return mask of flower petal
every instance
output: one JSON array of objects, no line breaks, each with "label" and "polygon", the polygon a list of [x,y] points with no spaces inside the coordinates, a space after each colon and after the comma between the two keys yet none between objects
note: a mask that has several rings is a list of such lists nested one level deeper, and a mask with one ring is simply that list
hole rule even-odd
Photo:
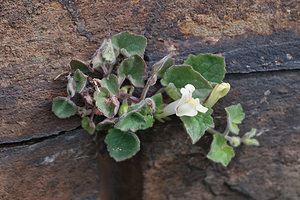
[{"label": "flower petal", "polygon": [[189,102],[181,105],[176,108],[176,115],[179,116],[193,116],[197,115],[197,110],[196,108],[197,104],[197,100],[195,99],[193,99]]},{"label": "flower petal", "polygon": [[161,118],[172,115],[176,113],[176,108],[179,101],[178,99],[177,101],[175,101],[167,105],[163,110],[163,112],[160,116]]},{"label": "flower petal", "polygon": [[206,113],[208,110],[209,109],[205,107],[200,104],[196,106],[197,111],[204,113]]},{"label": "flower petal", "polygon": [[193,85],[189,84],[188,83],[185,87],[185,89],[186,89],[191,93],[195,91],[195,87]]}]

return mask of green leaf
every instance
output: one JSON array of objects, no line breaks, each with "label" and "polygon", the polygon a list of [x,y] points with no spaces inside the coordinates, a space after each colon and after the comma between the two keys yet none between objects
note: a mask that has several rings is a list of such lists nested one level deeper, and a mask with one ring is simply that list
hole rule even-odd
[{"label": "green leaf", "polygon": [[55,115],[60,118],[67,118],[76,114],[77,110],[77,106],[69,99],[65,97],[57,97],[55,98],[54,98],[52,106],[52,113],[53,111]]},{"label": "green leaf", "polygon": [[154,121],[155,121],[152,115],[146,115],[148,116],[144,117],[145,122],[141,127],[140,129],[143,130],[147,129],[153,126]]},{"label": "green leaf", "polygon": [[134,55],[123,61],[119,67],[118,72],[119,78],[119,82],[123,82],[123,81],[125,78],[126,77],[130,80],[133,85],[137,87],[143,87],[144,85],[144,81],[146,74],[146,65],[144,61],[140,56],[136,55]]},{"label": "green leaf", "polygon": [[109,39],[106,44],[106,47],[102,53],[102,56],[106,62],[110,64],[114,64],[116,61],[116,57],[113,45],[111,40]]},{"label": "green leaf", "polygon": [[236,104],[238,105],[233,105],[229,107],[225,108],[225,109],[227,113],[227,125],[230,131],[235,134],[239,134],[239,129],[237,125],[235,124],[240,124],[245,117],[245,115],[242,109],[241,104]]},{"label": "green leaf", "polygon": [[183,121],[186,130],[191,139],[193,144],[195,144],[204,134],[206,130],[210,127],[214,127],[214,123],[212,117],[210,116],[212,112],[212,110],[210,109],[205,113],[197,112],[199,113],[195,116],[193,117],[187,116],[183,116],[179,118]]},{"label": "green leaf", "polygon": [[83,129],[84,128],[88,133],[92,135],[93,133],[94,135],[95,129],[95,125],[93,121],[92,121],[87,117],[83,117],[81,121],[81,125]]},{"label": "green leaf", "polygon": [[76,92],[81,93],[84,89],[86,85],[87,81],[87,76],[79,69],[77,69],[74,74],[74,79],[76,82]]},{"label": "green leaf", "polygon": [[121,131],[117,129],[111,129],[105,139],[105,143],[107,144],[107,148],[111,157],[113,158],[117,161],[122,161],[132,157],[133,156],[140,150],[140,141],[136,134],[130,132],[126,133]]},{"label": "green leaf", "polygon": [[187,84],[191,84],[195,87],[195,91],[193,93],[193,97],[195,98],[199,98],[201,102],[202,101],[209,95],[212,90],[212,86],[208,83],[208,81],[201,76],[202,75],[194,70],[193,70],[191,66],[186,66],[184,65],[180,66],[173,66],[171,67],[165,72],[164,77],[161,81],[162,86],[168,86],[169,83],[173,83],[179,92],[181,88],[184,88]]},{"label": "green leaf", "polygon": [[75,95],[76,91],[76,83],[73,77],[72,76],[68,76],[67,92],[70,97],[73,97]]},{"label": "green leaf", "polygon": [[150,98],[154,101],[155,105],[156,111],[162,106],[163,100],[162,95],[163,94],[160,93],[156,94]]},{"label": "green leaf", "polygon": [[135,112],[130,112],[121,116],[119,121],[116,125],[115,128],[119,129],[126,132],[130,130],[131,131],[135,132],[140,129],[141,129],[142,126],[145,125],[146,122],[143,115],[139,113]]},{"label": "green leaf", "polygon": [[112,37],[112,42],[113,46],[117,49],[120,49],[120,52],[124,55],[129,57],[130,56],[136,54],[141,55],[144,53],[146,46],[146,38],[142,36],[134,34],[132,34],[128,32],[123,32],[121,33],[116,35]]},{"label": "green leaf", "polygon": [[119,93],[119,85],[117,77],[115,75],[111,74],[109,77],[105,78],[104,77],[101,81],[101,86],[107,89],[108,89],[111,94],[118,95]]},{"label": "green leaf", "polygon": [[101,87],[100,89],[99,87],[99,91],[95,91],[94,96],[94,98],[96,102],[96,106],[98,107],[105,117],[110,118],[111,118],[116,115],[117,112],[119,107],[119,102],[115,96],[111,96],[109,92],[106,88]]},{"label": "green leaf", "polygon": [[201,74],[204,78],[213,83],[221,83],[224,77],[226,72],[225,67],[225,62],[223,57],[218,56],[210,54],[199,54],[197,57],[193,55],[190,55],[186,61],[185,60],[184,64],[193,66],[191,67],[195,70]]},{"label": "green leaf", "polygon": [[208,153],[207,157],[215,162],[219,162],[220,163],[224,166],[226,167],[232,158],[235,156],[233,148],[227,145],[227,141],[224,136],[216,134],[215,133],[209,154]]},{"label": "green leaf", "polygon": [[163,64],[160,70],[158,71],[157,75],[161,77],[163,77],[165,72],[166,72],[167,69],[174,65],[174,59],[172,58],[168,58]]},{"label": "green leaf", "polygon": [[71,61],[70,64],[71,68],[75,70],[79,69],[84,73],[88,72],[89,71],[89,67],[88,63],[85,62],[78,59],[75,59]]},{"label": "green leaf", "polygon": [[171,66],[174,64],[174,59],[171,59],[171,55],[169,54],[153,65],[151,69],[150,76],[159,75],[159,76],[163,76],[164,72]]},{"label": "green leaf", "polygon": [[99,131],[108,130],[113,128],[114,126],[114,121],[112,120],[106,119],[96,125],[96,130]]},{"label": "green leaf", "polygon": [[244,144],[249,145],[259,146],[259,144],[258,140],[257,140],[251,137],[254,137],[256,135],[256,131],[258,131],[254,128],[252,128],[250,132],[248,132],[243,136],[242,141]]},{"label": "green leaf", "polygon": [[167,87],[166,88],[166,92],[173,100],[177,100],[181,98],[181,97],[176,87],[173,83],[169,83]]}]

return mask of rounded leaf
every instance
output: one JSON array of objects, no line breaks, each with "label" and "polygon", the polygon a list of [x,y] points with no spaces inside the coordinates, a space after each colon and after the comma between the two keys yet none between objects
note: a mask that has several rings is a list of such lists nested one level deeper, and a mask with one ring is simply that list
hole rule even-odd
[{"label": "rounded leaf", "polygon": [[133,85],[137,87],[143,87],[144,85],[144,81],[146,74],[146,65],[144,61],[140,56],[136,55],[132,56],[122,62],[118,69],[119,81],[120,82],[122,82],[126,76],[129,79]]},{"label": "rounded leaf", "polygon": [[115,159],[117,161],[122,161],[132,157],[133,156],[140,150],[140,141],[136,134],[123,132],[117,129],[111,129],[105,139],[105,143],[107,144],[107,148],[111,157]]},{"label": "rounded leaf", "polygon": [[115,96],[113,95],[111,96],[109,92],[106,88],[101,87],[100,89],[99,87],[99,91],[95,91],[94,94],[94,100],[95,98],[97,109],[98,107],[105,117],[110,118],[114,117],[117,113],[119,106],[119,102]]},{"label": "rounded leaf", "polygon": [[141,55],[144,53],[146,46],[146,38],[142,36],[134,34],[127,32],[123,32],[121,33],[116,35],[112,37],[112,41],[113,45],[116,49],[120,49],[122,54],[129,57],[130,56],[136,54]]},{"label": "rounded leaf", "polygon": [[76,114],[77,110],[77,106],[69,99],[65,97],[57,97],[53,100],[52,109],[52,113],[53,111],[55,115],[60,118],[67,118]]},{"label": "rounded leaf", "polygon": [[70,64],[71,68],[75,70],[79,69],[84,73],[88,72],[89,71],[89,67],[88,63],[85,62],[78,59],[75,59],[71,61]]},{"label": "rounded leaf", "polygon": [[101,81],[101,86],[107,89],[108,89],[111,94],[118,95],[119,93],[119,87],[118,78],[113,74],[112,73],[109,77],[105,78],[104,77]]}]

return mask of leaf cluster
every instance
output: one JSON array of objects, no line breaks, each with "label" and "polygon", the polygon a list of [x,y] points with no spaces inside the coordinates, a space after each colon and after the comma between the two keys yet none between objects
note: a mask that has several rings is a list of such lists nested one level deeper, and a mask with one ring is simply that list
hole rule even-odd
[{"label": "leaf cluster", "polygon": [[[143,58],[147,42],[145,37],[127,32],[123,32],[103,41],[90,60],[86,61],[75,59],[70,62],[71,72],[68,76],[67,91],[68,97],[55,97],[52,106],[52,110],[57,117],[64,119],[77,114],[82,117],[81,126],[90,134],[108,132],[105,139],[109,153],[116,161],[122,161],[135,155],[140,149],[140,141],[136,133],[140,130],[144,130],[152,127],[156,119],[163,122],[166,118],[160,117],[165,107],[163,96],[168,96],[175,101],[183,97],[179,90],[189,84],[194,86],[193,98],[199,99],[202,104],[206,104],[215,86],[222,83],[225,75],[225,63],[224,58],[216,55],[208,54],[190,55],[183,64],[175,65],[175,61],[168,55],[152,66],[150,72],[146,71],[146,63]],[[214,137],[210,151],[207,157],[215,162],[219,162],[226,166],[234,155],[233,147],[237,146],[238,137],[233,138],[228,135],[229,131],[237,135],[239,131],[238,125],[245,118],[240,104],[226,108],[227,116],[227,130],[222,134],[213,130],[214,124],[212,116],[213,109],[209,107],[206,113],[199,112],[195,117],[185,116],[180,117],[192,142],[195,143],[204,135],[205,131],[213,133]],[[253,130],[240,140],[247,145],[258,145],[258,141],[252,138],[255,134]],[[160,83],[162,88],[151,97],[148,93],[149,88]],[[142,88],[142,92],[137,96],[136,88]]]}]

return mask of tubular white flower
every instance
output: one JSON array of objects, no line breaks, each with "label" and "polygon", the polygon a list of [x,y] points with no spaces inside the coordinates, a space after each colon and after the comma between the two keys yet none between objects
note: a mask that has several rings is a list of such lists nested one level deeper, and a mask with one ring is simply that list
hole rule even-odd
[{"label": "tubular white flower", "polygon": [[194,99],[191,94],[196,90],[194,86],[188,83],[185,87],[180,90],[180,91],[182,95],[181,99],[180,99],[169,104],[164,108],[163,112],[160,116],[161,118],[171,115],[175,114],[180,117],[183,116],[192,116],[190,117],[196,116],[198,112],[206,113],[208,109],[200,104],[200,100],[198,98]]}]

